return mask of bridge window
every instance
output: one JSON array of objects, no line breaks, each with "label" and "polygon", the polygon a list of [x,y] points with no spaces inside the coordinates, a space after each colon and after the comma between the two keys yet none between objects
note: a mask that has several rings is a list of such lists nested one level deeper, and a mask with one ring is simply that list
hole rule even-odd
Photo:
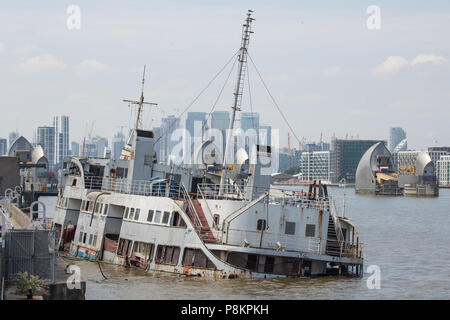
[{"label": "bridge window", "polygon": [[83,232],[80,232],[79,235],[79,241],[77,242],[82,243],[83,236]]},{"label": "bridge window", "polygon": [[148,213],[147,221],[150,222],[152,222],[154,213],[154,210],[149,210]]},{"label": "bridge window", "polygon": [[294,235],[295,233],[295,222],[290,222],[286,221],[285,228],[285,234]]},{"label": "bridge window", "polygon": [[173,212],[172,213],[171,221],[170,225],[173,226],[182,227],[186,227],[186,225],[184,221],[181,217],[179,213],[175,211]]},{"label": "bridge window", "polygon": [[308,237],[314,237],[315,235],[315,224],[306,224],[305,236]]},{"label": "bridge window", "polygon": [[129,219],[133,220],[131,219],[133,219],[135,209],[133,208],[130,209]]},{"label": "bridge window", "polygon": [[163,224],[167,224],[169,220],[170,214],[169,212],[164,212],[163,218],[162,221]]},{"label": "bridge window", "polygon": [[155,218],[154,222],[156,223],[160,223],[161,215],[161,211],[159,211],[157,210],[155,214]]},{"label": "bridge window", "polygon": [[135,212],[134,220],[138,221],[139,220],[140,210],[138,207]]},{"label": "bridge window", "polygon": [[106,215],[107,215],[108,209],[108,204],[106,204],[105,203],[104,208],[103,214]]},{"label": "bridge window", "polygon": [[125,209],[124,218],[127,219],[128,217],[129,212],[129,208],[127,206]]}]

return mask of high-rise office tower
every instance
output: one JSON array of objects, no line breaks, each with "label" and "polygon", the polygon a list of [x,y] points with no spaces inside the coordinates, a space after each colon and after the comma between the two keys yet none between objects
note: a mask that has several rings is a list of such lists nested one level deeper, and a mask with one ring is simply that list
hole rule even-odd
[{"label": "high-rise office tower", "polygon": [[391,128],[390,129],[390,134],[389,139],[388,148],[391,153],[401,151],[407,151],[406,133],[402,128],[398,127],[393,127]]},{"label": "high-rise office tower", "polygon": [[96,157],[103,158],[104,156],[105,148],[109,147],[108,146],[108,139],[103,137],[97,136],[91,139],[93,140],[90,142],[96,146]]},{"label": "high-rise office tower", "polygon": [[55,133],[55,164],[59,164],[63,162],[64,158],[68,157],[69,145],[69,116],[53,116],[53,125]]},{"label": "high-rise office tower", "polygon": [[36,135],[37,139],[36,144],[41,145],[48,160],[50,170],[54,170],[55,166],[55,128],[48,126],[42,126],[37,128]]},{"label": "high-rise office tower", "polygon": [[206,112],[189,112],[187,115],[186,122],[185,126],[190,135],[191,142],[190,151],[192,156],[194,149],[200,145],[202,141],[203,133],[207,130],[205,122],[206,118]]},{"label": "high-rise office tower", "polygon": [[162,162],[161,157],[161,140],[159,140],[160,137],[162,133],[161,127],[154,127],[152,130],[154,134],[155,139],[155,143],[157,140],[158,142],[154,144],[154,152],[156,153],[156,157],[157,163],[161,163]]},{"label": "high-rise office tower", "polygon": [[7,139],[1,138],[0,139],[0,156],[2,155],[6,155],[7,151]]},{"label": "high-rise office tower", "polygon": [[121,132],[119,132],[115,134],[112,142],[112,158],[116,160],[120,159],[121,152],[123,148],[125,145],[125,137],[123,133]]},{"label": "high-rise office tower", "polygon": [[173,150],[173,147],[180,141],[174,141],[172,135],[175,130],[179,128],[180,123],[178,118],[173,115],[169,115],[168,117],[162,118],[161,131],[162,139],[159,141],[160,145],[161,158],[160,161],[166,163]]},{"label": "high-rise office tower", "polygon": [[80,144],[74,141],[71,144],[71,155],[74,156],[79,156],[80,154]]},{"label": "high-rise office tower", "polygon": [[271,136],[272,134],[272,127],[269,125],[261,125],[259,128],[259,136],[258,143],[262,145],[271,146],[272,144]]},{"label": "high-rise office tower", "polygon": [[16,131],[9,133],[9,136],[8,143],[10,147],[18,137],[19,139],[19,133]]},{"label": "high-rise office tower", "polygon": [[211,115],[211,126],[210,124],[211,129],[217,129],[221,131],[222,133],[222,145],[219,145],[218,141],[214,143],[218,146],[216,147],[222,148],[221,150],[221,154],[225,153],[225,149],[227,141],[227,130],[229,129],[230,123],[230,115],[228,111],[214,111]]},{"label": "high-rise office tower", "polygon": [[241,128],[244,132],[244,143],[246,151],[249,155],[253,144],[258,144],[259,138],[259,113],[243,112],[241,114]]}]

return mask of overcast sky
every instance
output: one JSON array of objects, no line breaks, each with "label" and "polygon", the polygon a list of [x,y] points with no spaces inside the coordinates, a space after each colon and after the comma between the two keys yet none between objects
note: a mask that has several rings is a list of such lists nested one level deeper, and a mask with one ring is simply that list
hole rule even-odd
[{"label": "overcast sky", "polygon": [[[160,105],[144,113],[144,127],[156,126],[163,115],[179,114],[239,48],[242,25],[247,8],[254,10],[253,33],[249,51],[271,92],[293,127],[297,137],[318,141],[321,133],[327,142],[333,134],[343,138],[346,134],[368,139],[387,139],[390,126],[401,126],[407,131],[409,147],[420,149],[435,145],[450,145],[450,4],[446,1],[394,1],[345,1],[346,5],[331,1],[178,1],[40,1],[1,1],[0,6],[0,95],[1,115],[0,138],[17,128],[20,134],[32,140],[34,128],[41,125],[50,125],[53,115],[69,115],[71,140],[81,141],[86,131],[86,126],[94,121],[93,135],[110,137],[123,126],[125,131],[130,125],[130,109],[121,99],[138,99],[143,65],[147,65],[146,99]],[[287,144],[287,127],[250,66],[250,74],[253,110],[261,113],[261,122],[279,129],[283,145]],[[228,68],[190,110],[209,112],[228,73]],[[381,10],[381,30],[369,30],[366,23],[370,15],[366,12],[368,5],[377,5]],[[81,11],[81,29],[68,30],[67,23],[69,5],[78,5]],[[219,102],[216,110],[230,110],[235,71]],[[250,110],[247,87],[242,105],[245,112]]]}]

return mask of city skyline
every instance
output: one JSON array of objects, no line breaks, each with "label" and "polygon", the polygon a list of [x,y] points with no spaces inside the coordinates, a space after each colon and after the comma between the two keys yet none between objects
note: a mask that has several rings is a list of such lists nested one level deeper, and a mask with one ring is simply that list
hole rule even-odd
[{"label": "city skyline", "polygon": [[[402,6],[379,0],[383,24],[380,30],[368,30],[366,24],[368,16],[365,6],[354,3],[340,7],[333,3],[300,5],[292,1],[285,2],[284,9],[265,2],[234,3],[226,8],[221,4],[208,4],[201,1],[168,4],[137,2],[140,9],[79,1],[82,20],[80,30],[68,30],[66,26],[67,15],[65,6],[28,4],[38,10],[7,1],[2,5],[1,20],[8,27],[0,28],[0,66],[2,70],[0,99],[6,107],[3,116],[8,126],[0,128],[0,137],[6,138],[9,132],[17,130],[24,136],[32,137],[32,129],[40,125],[51,114],[65,114],[71,118],[73,141],[82,142],[87,119],[96,121],[95,135],[112,138],[119,126],[129,127],[130,111],[121,99],[138,97],[143,64],[149,69],[145,87],[145,98],[160,105],[144,110],[143,125],[149,129],[169,114],[179,114],[232,54],[239,44],[236,40],[242,15],[249,5],[255,10],[254,36],[250,43],[250,52],[276,100],[294,128],[296,137],[316,141],[322,132],[325,142],[334,134],[339,137],[359,135],[360,139],[383,139],[389,127],[402,127],[408,134],[408,143],[412,149],[423,149],[436,145],[446,145],[450,130],[444,121],[449,115],[446,107],[450,100],[445,84],[449,82],[450,45],[444,39],[450,23],[448,3],[440,2],[440,10],[418,2],[409,2]],[[287,146],[287,127],[261,85],[254,70],[250,68],[252,84],[253,109],[261,114],[260,122],[280,130],[281,146]],[[208,112],[223,83],[225,74],[202,97],[191,110]],[[217,105],[216,110],[230,110],[233,86],[227,87]],[[248,91],[245,87],[242,112],[249,112]],[[26,94],[32,96],[33,102],[24,104],[17,96]],[[21,25],[11,19],[18,16],[23,17]]]},{"label": "city skyline", "polygon": [[[170,129],[165,135],[161,141],[160,146],[156,148],[156,152],[160,155],[160,150],[164,148],[163,158],[168,157],[169,151],[164,149],[173,148],[177,143],[177,141],[169,141],[169,135],[177,129],[186,129],[188,134],[193,138],[195,134],[194,127],[196,121],[201,122],[205,127],[203,132],[210,128],[214,129],[227,130],[229,123],[229,111],[223,111],[213,112],[210,116],[205,112],[192,111],[187,113],[183,120],[176,119],[175,115],[169,115],[163,119],[163,126],[154,126],[150,129],[154,131],[157,138],[168,129]],[[125,136],[122,130],[115,132],[113,137],[105,137],[98,135],[90,138],[86,133],[86,148],[90,156],[103,157],[106,147],[111,153],[113,158],[117,158],[121,149],[125,144],[129,137]],[[81,155],[82,151],[83,141],[69,140],[69,117],[65,116],[53,116],[53,126],[38,126],[34,134],[33,143],[43,145],[43,142],[39,142],[39,129],[53,128],[54,141],[49,156],[50,163],[58,163],[62,161],[57,159],[57,143],[63,139],[56,135],[58,123],[55,119],[64,119],[66,129],[65,131],[64,138],[71,147],[67,148],[62,159],[70,155]],[[271,143],[271,126],[259,124],[259,112],[249,113],[244,112],[240,118],[236,119],[235,129],[238,128],[245,130],[256,128],[261,138]],[[332,136],[328,143],[322,136],[317,140],[304,139],[297,147],[296,143],[290,145],[291,150],[301,150],[306,152],[323,151],[328,150],[331,142],[334,138],[345,140],[364,140],[357,136],[351,136],[347,135],[343,137]],[[396,144],[404,138],[406,138],[406,134],[402,127],[391,127],[385,137],[388,142],[387,146],[391,146],[393,138]],[[288,153],[289,148],[280,144],[279,148],[282,153]],[[19,132],[11,132],[8,137],[17,137],[22,136]],[[416,150],[420,149],[403,148],[397,151]],[[426,150],[432,148],[436,148],[436,146],[429,146],[419,150]],[[218,118],[218,123],[214,124],[214,117],[218,116],[223,118]],[[176,120],[177,124],[171,128],[171,123]],[[248,147],[248,141],[246,141],[246,151],[249,152]],[[6,152],[12,144],[7,143]],[[193,142],[192,140],[191,153],[193,152]],[[400,131],[400,137],[396,137]],[[226,139],[225,133],[223,133],[224,139]],[[73,149],[74,144],[76,149]],[[446,147],[442,145],[439,147]]]}]

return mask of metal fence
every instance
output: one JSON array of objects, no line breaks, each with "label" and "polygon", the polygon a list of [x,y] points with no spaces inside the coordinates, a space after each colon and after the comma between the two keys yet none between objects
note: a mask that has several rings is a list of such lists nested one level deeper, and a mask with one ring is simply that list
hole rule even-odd
[{"label": "metal fence", "polygon": [[53,282],[55,281],[56,259],[56,230],[7,230],[5,237],[5,248],[3,256],[5,269],[5,279],[10,280],[14,279],[15,275],[20,272],[27,272],[32,275],[36,275],[43,279],[47,279]]}]

